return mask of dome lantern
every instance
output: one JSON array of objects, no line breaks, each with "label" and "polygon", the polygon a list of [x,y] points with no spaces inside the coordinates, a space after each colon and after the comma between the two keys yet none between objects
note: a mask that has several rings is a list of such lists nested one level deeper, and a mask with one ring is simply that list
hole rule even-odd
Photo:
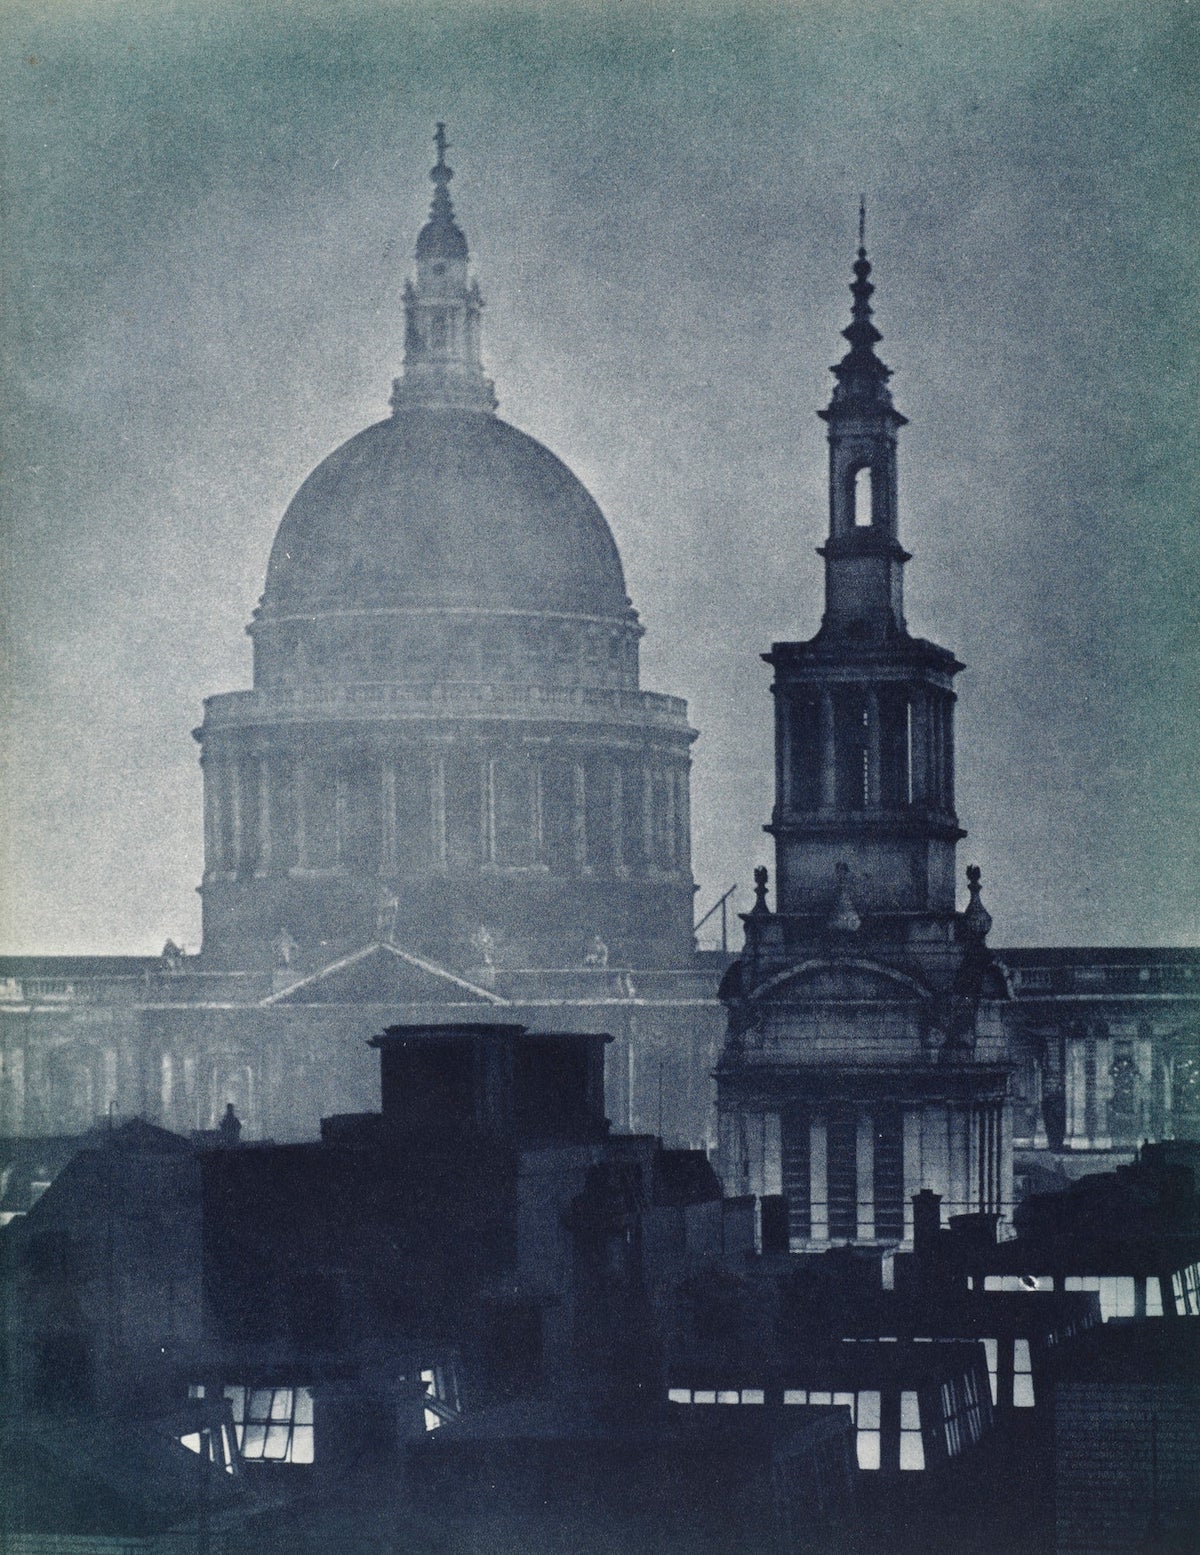
[{"label": "dome lantern", "polygon": [[448,188],[454,173],[445,160],[448,146],[444,123],[438,122],[435,138],[437,160],[429,175],[436,186],[429,217],[418,237],[415,252],[417,278],[405,282],[405,351],[403,375],[394,381],[391,405],[397,417],[412,408],[470,410],[491,413],[498,407],[492,382],[484,374],[480,354],[481,315],[484,302],[477,281],[468,274],[469,251],[466,238],[456,220]]}]

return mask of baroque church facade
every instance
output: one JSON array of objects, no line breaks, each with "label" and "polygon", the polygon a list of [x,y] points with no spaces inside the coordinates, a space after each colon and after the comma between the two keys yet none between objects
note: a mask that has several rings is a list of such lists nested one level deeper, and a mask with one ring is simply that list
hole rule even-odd
[{"label": "baroque church facade", "polygon": [[767,907],[767,871],[759,870],[755,906],[745,917],[745,949],[722,981],[730,1034],[716,1075],[723,1177],[728,1190],[786,1197],[793,1251],[829,1244],[912,1241],[912,1196],[924,1187],[939,1193],[945,1214],[1010,1212],[1013,1174],[1008,1031],[997,1007],[1006,994],[1003,975],[985,945],[991,921],[981,901],[978,868],[968,869],[969,903],[956,911],[955,851],[962,836],[954,803],[954,677],[962,667],[947,649],[909,635],[903,613],[903,569],[910,557],[899,541],[897,433],[906,420],[894,407],[872,317],[870,263],[861,244],[854,269],[852,318],[828,409],[829,533],[823,548],[826,612],[812,641],[776,643],[765,659],[774,668],[776,799],[768,830],[775,842],[775,911]]},{"label": "baroque church facade", "polygon": [[908,636],[903,624],[894,409],[874,346],[865,255],[860,256],[849,347],[829,409],[831,527],[824,551],[827,615],[817,639],[772,649],[776,707],[775,906],[760,889],[741,958],[694,950],[689,801],[692,731],[683,701],[640,688],[637,620],[612,533],[591,495],[551,451],[502,420],[480,356],[482,300],[450,198],[444,134],[439,127],[433,201],[404,293],[404,359],[387,418],[350,439],[308,476],[282,518],[253,622],[253,688],[209,697],[197,732],[204,777],[203,951],[154,957],[0,957],[0,1139],[78,1133],[107,1117],[141,1115],[180,1131],[212,1128],[232,1101],[250,1137],[311,1138],[321,1115],[371,1107],[376,1077],[364,1041],[391,1023],[467,1020],[610,1033],[607,1110],[616,1128],[663,1134],[672,1144],[718,1148],[713,1075],[721,1088],[721,1159],[730,1192],[790,1191],[795,1241],[893,1239],[917,1172],[957,1204],[983,1208],[1007,1200],[1009,1175],[1093,1168],[1149,1138],[1200,1137],[1200,951],[1087,948],[988,951],[977,891],[957,910],[952,654]]}]

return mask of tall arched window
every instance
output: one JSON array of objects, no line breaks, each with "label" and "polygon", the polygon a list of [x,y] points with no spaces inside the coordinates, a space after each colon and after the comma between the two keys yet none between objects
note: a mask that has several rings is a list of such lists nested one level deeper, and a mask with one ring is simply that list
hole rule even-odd
[{"label": "tall arched window", "polygon": [[873,501],[873,476],[870,466],[864,466],[854,472],[853,483],[853,509],[855,527],[869,526],[874,522]]}]

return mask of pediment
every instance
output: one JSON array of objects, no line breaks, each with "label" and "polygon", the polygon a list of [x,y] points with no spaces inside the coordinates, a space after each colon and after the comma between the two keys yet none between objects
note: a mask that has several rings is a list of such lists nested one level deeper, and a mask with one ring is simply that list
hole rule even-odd
[{"label": "pediment", "polygon": [[780,971],[754,989],[750,1001],[768,1003],[801,1001],[824,1002],[921,1002],[931,997],[932,991],[923,982],[896,968],[864,958],[814,958]]},{"label": "pediment", "polygon": [[392,1005],[478,1002],[482,1006],[506,1005],[509,1001],[435,963],[389,943],[374,943],[315,972],[298,978],[263,1001],[266,1006],[349,1004],[379,1004]]}]

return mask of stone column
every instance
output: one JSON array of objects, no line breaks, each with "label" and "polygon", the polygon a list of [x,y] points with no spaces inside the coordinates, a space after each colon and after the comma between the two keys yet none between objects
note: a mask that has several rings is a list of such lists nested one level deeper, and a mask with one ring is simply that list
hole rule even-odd
[{"label": "stone column", "polygon": [[624,836],[624,820],[623,775],[619,763],[614,763],[611,774],[610,809],[611,846],[613,867],[616,872],[622,870],[625,863]]},{"label": "stone column", "polygon": [[397,868],[396,766],[394,758],[382,759],[380,770],[381,775],[380,794],[381,818],[381,833],[380,874],[386,876],[393,875]]},{"label": "stone column", "polygon": [[910,694],[909,705],[910,729],[910,779],[912,802],[916,805],[927,804],[929,794],[929,735],[928,696],[924,689],[916,689]]},{"label": "stone column", "polygon": [[256,873],[264,876],[270,872],[272,862],[271,781],[270,759],[264,754],[258,761],[258,859]]},{"label": "stone column", "polygon": [[220,831],[219,826],[217,784],[220,765],[212,759],[205,756],[202,760],[203,794],[203,816],[205,872],[211,874],[219,869],[219,853]]},{"label": "stone column", "polygon": [[874,1160],[874,1135],[873,1114],[868,1110],[863,1110],[858,1113],[856,1121],[856,1202],[856,1237],[861,1240],[873,1240],[875,1233]]},{"label": "stone column", "polygon": [[910,1244],[913,1237],[913,1214],[912,1197],[922,1189],[921,1137],[921,1114],[913,1108],[905,1107],[902,1114],[904,1221],[904,1240]]},{"label": "stone column", "polygon": [[230,808],[231,857],[226,861],[226,866],[229,871],[236,872],[242,867],[242,796],[241,791],[242,763],[240,758],[236,758],[228,763],[228,800]]},{"label": "stone column", "polygon": [[664,773],[664,789],[665,811],[663,827],[667,868],[674,870],[677,865],[675,850],[676,831],[675,814],[675,791],[672,773],[669,768]]},{"label": "stone column", "polygon": [[998,1106],[999,1141],[998,1146],[998,1207],[1007,1221],[1011,1223],[1014,1209],[1012,1108],[1007,1102],[1000,1102]]},{"label": "stone column", "polygon": [[825,1117],[814,1112],[810,1120],[810,1181],[811,1235],[813,1241],[829,1241],[829,1214],[827,1168],[827,1132]]},{"label": "stone column", "polygon": [[764,1114],[764,1142],[763,1191],[764,1195],[778,1195],[783,1192],[781,1118],[778,1112]]},{"label": "stone column", "polygon": [[881,733],[878,695],[874,687],[869,687],[866,694],[867,733],[867,805],[871,808],[879,808],[882,795],[881,772]]},{"label": "stone column", "polygon": [[643,802],[642,809],[644,854],[648,868],[654,868],[658,863],[654,842],[654,781],[652,768],[648,764],[643,766]]},{"label": "stone column", "polygon": [[778,727],[776,743],[776,792],[780,810],[785,813],[791,811],[793,788],[793,722],[795,715],[793,700],[788,691],[780,690],[778,705]]},{"label": "stone column", "polygon": [[690,804],[689,775],[687,767],[676,773],[677,799],[676,809],[677,829],[677,860],[680,868],[685,874],[690,873]]},{"label": "stone column", "polygon": [[821,792],[821,806],[827,810],[836,806],[836,784],[837,776],[835,719],[832,694],[827,688],[821,691],[820,708]]},{"label": "stone column", "polygon": [[948,1142],[949,1215],[969,1213],[972,1196],[970,1184],[970,1149],[969,1142],[970,1120],[969,1110],[959,1106],[949,1106],[947,1110]]},{"label": "stone column", "polygon": [[307,830],[308,826],[307,806],[308,802],[308,774],[305,762],[297,757],[294,769],[295,799],[295,863],[298,868],[307,868],[309,854]]},{"label": "stone column", "polygon": [[576,761],[573,768],[573,800],[572,831],[575,866],[581,872],[588,870],[587,825],[586,808],[587,798],[586,771],[582,761]]},{"label": "stone column", "polygon": [[495,770],[495,763],[493,759],[484,757],[481,764],[481,858],[485,864],[494,864],[496,860]]},{"label": "stone column", "polygon": [[443,752],[435,751],[430,755],[431,843],[431,854],[436,871],[445,873],[447,865],[445,757]]},{"label": "stone column", "polygon": [[541,756],[530,753],[530,772],[532,815],[533,849],[533,859],[535,863],[542,864],[546,863],[543,774]]}]

